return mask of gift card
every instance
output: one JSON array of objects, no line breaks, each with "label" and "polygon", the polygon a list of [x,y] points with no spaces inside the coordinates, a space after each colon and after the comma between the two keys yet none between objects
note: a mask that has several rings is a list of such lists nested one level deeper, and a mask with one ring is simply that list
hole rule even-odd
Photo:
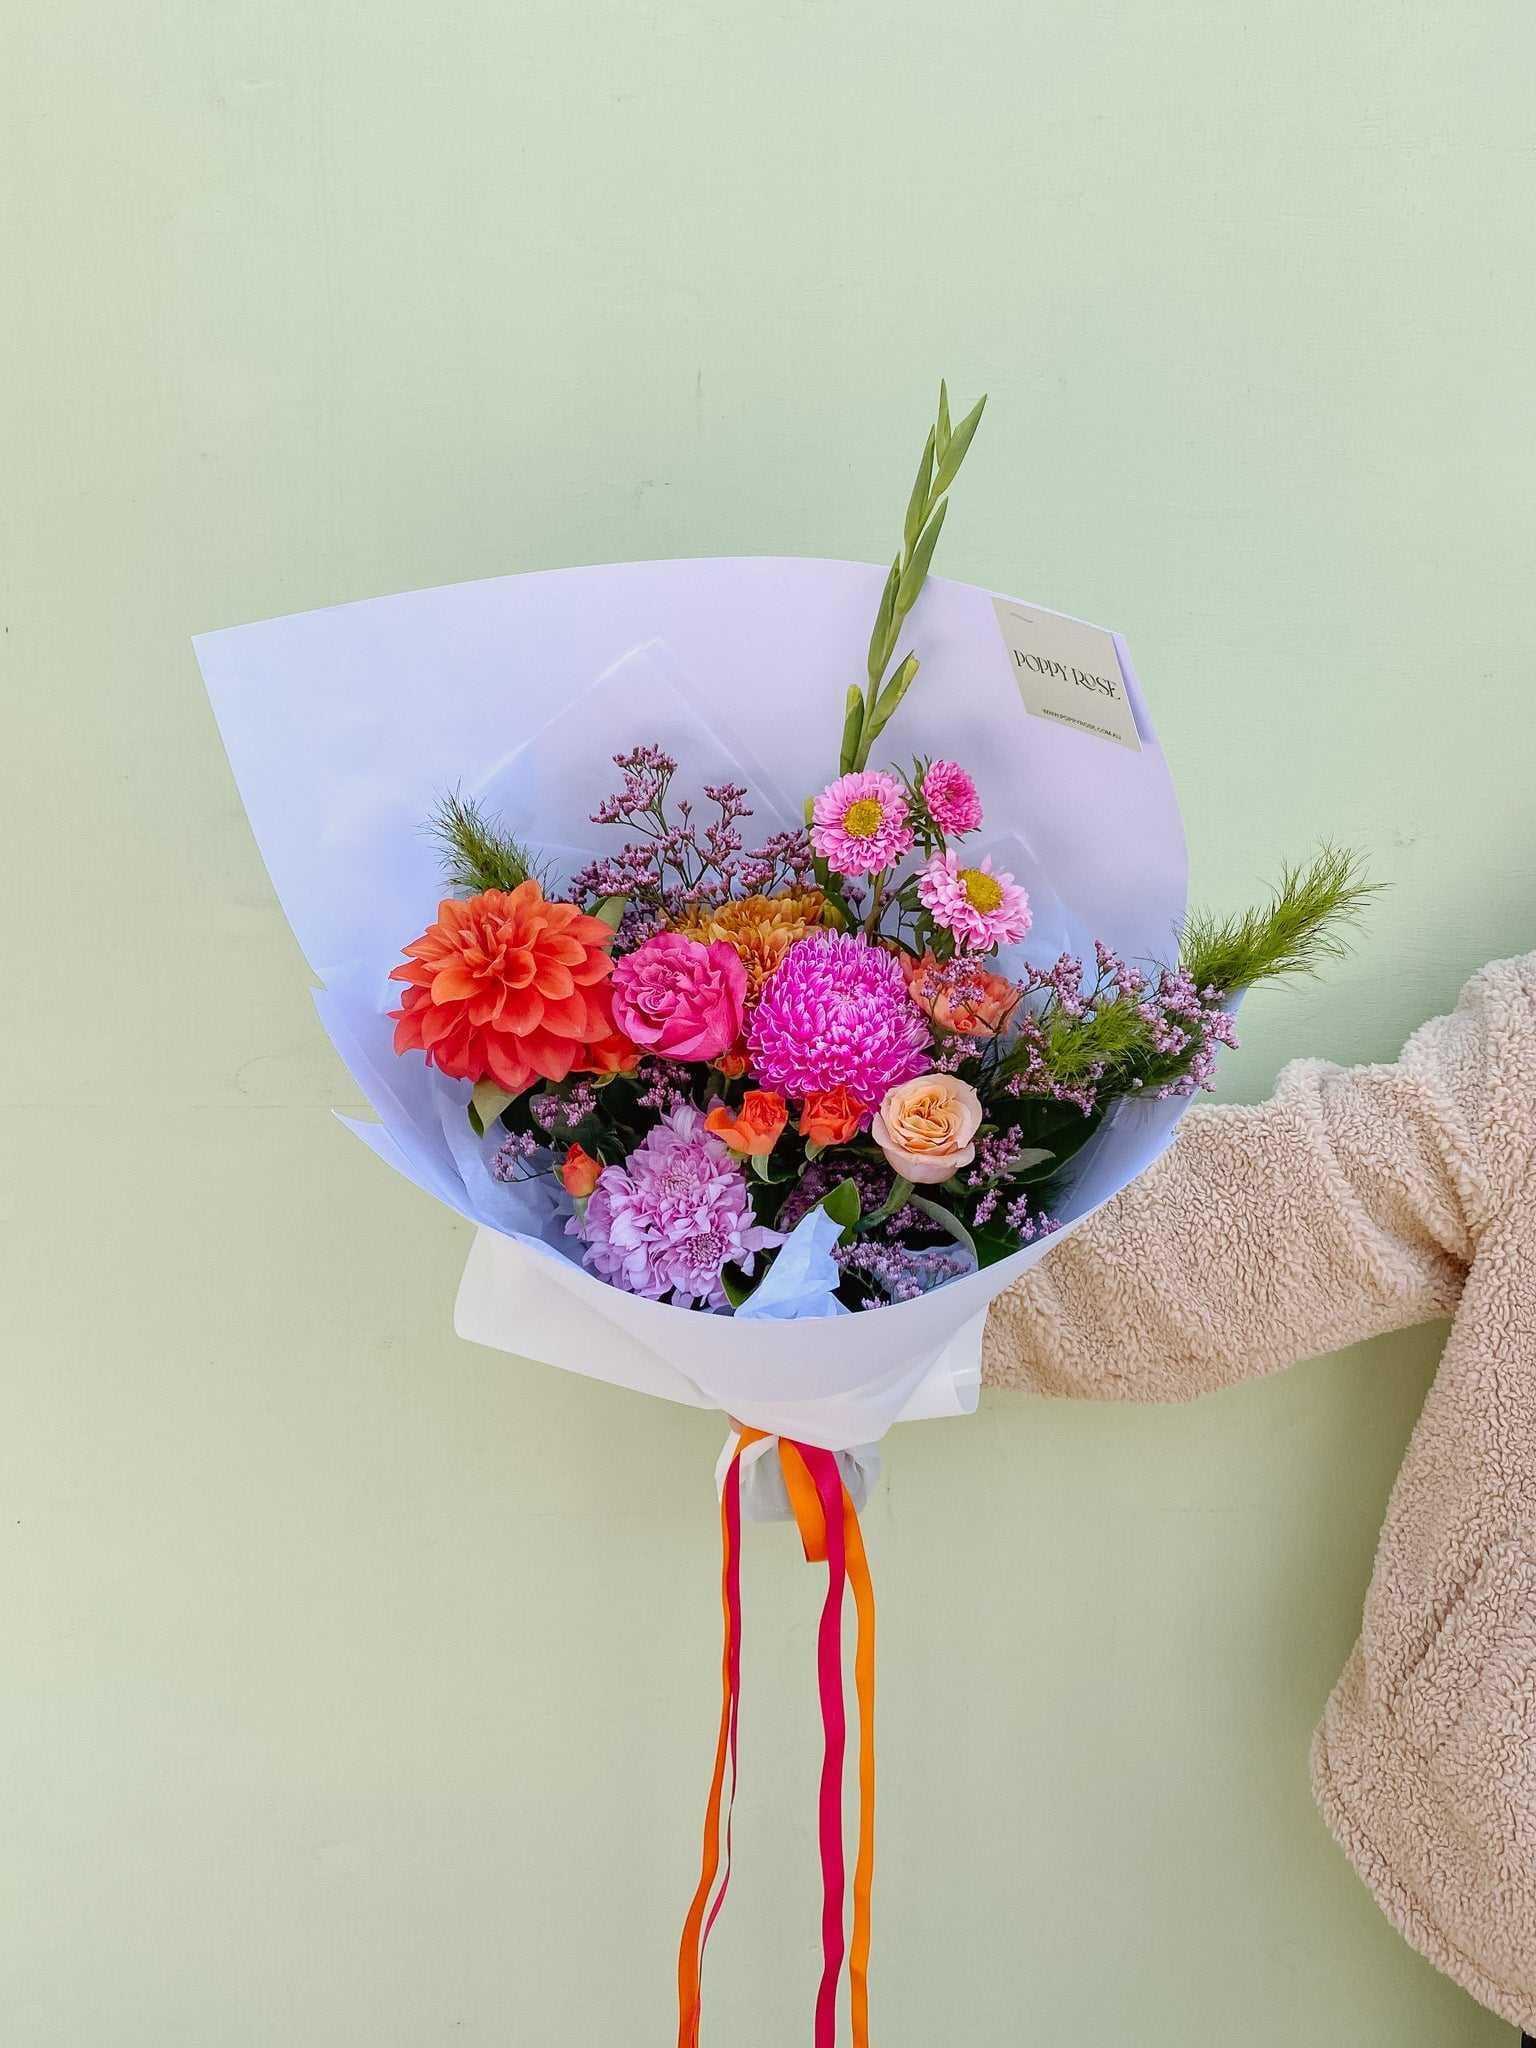
[{"label": "gift card", "polygon": [[1141,744],[1112,635],[1103,629],[996,596],[992,602],[1019,692],[1027,711],[1140,751]]}]

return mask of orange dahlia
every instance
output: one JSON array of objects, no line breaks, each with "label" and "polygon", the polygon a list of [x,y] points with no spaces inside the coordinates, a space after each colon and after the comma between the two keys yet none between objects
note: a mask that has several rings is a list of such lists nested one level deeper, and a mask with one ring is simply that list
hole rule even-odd
[{"label": "orange dahlia", "polygon": [[490,890],[467,900],[443,900],[435,923],[409,946],[390,978],[407,984],[401,1008],[396,1011],[395,1051],[418,1050],[445,1074],[477,1082],[488,1077],[515,1095],[539,1080],[562,1081],[573,1072],[612,1072],[634,1063],[635,1052],[614,1028],[607,985],[613,930],[571,904],[546,900],[538,883],[530,878],[510,892]]}]

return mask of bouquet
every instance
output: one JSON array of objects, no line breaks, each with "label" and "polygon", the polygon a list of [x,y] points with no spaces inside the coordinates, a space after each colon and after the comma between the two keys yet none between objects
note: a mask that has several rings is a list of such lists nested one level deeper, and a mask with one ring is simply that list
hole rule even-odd
[{"label": "bouquet", "polygon": [[722,1807],[741,1694],[740,1524],[743,1509],[790,1516],[830,1579],[817,1655],[826,1747],[817,1821],[823,1874],[823,1967],[814,2038],[831,2048],[843,1956],[841,1602],[851,1586],[859,1623],[860,1817],[849,1963],[855,2048],[865,2048],[873,1807],[873,1598],[856,1514],[877,1441],[898,1418],[963,1412],[976,1402],[981,1324],[994,1293],[1159,1154],[1190,1094],[1208,1085],[1243,991],[1334,952],[1367,890],[1353,856],[1330,850],[1284,875],[1269,904],[1229,920],[1186,914],[1182,835],[1170,780],[1123,640],[1100,629],[928,574],[982,403],[953,424],[942,385],[891,566],[773,561],[635,564],[499,579],[204,636],[198,652],[245,800],[285,907],[321,979],[320,1015],[381,1120],[352,1126],[388,1162],[478,1226],[456,1313],[464,1335],[731,1416],[720,1476],[726,1629],[721,1714],[701,1871],[679,1962],[679,2048],[698,2041],[702,1944],[718,1907]]}]

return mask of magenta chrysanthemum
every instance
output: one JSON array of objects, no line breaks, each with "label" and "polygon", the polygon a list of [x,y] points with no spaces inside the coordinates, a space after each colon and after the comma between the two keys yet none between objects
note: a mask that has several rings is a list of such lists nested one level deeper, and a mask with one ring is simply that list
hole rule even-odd
[{"label": "magenta chrysanthemum", "polygon": [[729,1306],[720,1273],[728,1262],[750,1272],[757,1253],[780,1245],[782,1235],[756,1223],[745,1178],[724,1144],[704,1129],[704,1111],[685,1103],[664,1116],[621,1167],[606,1166],[582,1212],[569,1219],[566,1232],[584,1241],[584,1264],[609,1284],[650,1299],[670,1298],[674,1305],[719,1310]]},{"label": "magenta chrysanthemum", "polygon": [[819,933],[796,942],[765,985],[748,1032],[752,1069],[761,1084],[798,1099],[842,1086],[862,1105],[877,1106],[888,1089],[926,1070],[931,1035],[926,1020],[909,995],[897,957],[853,933]]},{"label": "magenta chrysanthemum", "polygon": [[922,795],[930,816],[941,832],[955,836],[977,831],[983,822],[983,810],[974,781],[964,768],[952,761],[940,759],[931,763],[923,774],[921,786]]},{"label": "magenta chrysanthemum", "polygon": [[1007,871],[994,872],[990,857],[978,864],[964,865],[953,851],[932,858],[918,880],[918,896],[937,924],[952,934],[961,945],[973,951],[986,951],[1024,939],[1032,920],[1027,894]]},{"label": "magenta chrysanthemum", "polygon": [[905,856],[913,844],[906,792],[898,778],[880,771],[861,771],[842,776],[817,795],[812,808],[812,849],[835,872],[851,876],[879,873]]}]

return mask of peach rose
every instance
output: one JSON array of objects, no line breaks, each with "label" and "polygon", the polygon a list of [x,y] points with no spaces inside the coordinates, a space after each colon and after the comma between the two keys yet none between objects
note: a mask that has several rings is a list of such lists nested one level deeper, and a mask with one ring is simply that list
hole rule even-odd
[{"label": "peach rose", "polygon": [[1003,1028],[1022,996],[1016,984],[968,959],[962,965],[938,963],[931,950],[918,959],[903,954],[902,962],[911,998],[941,1032],[972,1036],[994,1036]]},{"label": "peach rose", "polygon": [[930,1072],[888,1090],[873,1121],[872,1135],[894,1172],[917,1184],[937,1184],[971,1163],[975,1156],[974,1138],[983,1118],[982,1104],[975,1090],[956,1076]]},{"label": "peach rose", "polygon": [[722,1140],[733,1152],[742,1155],[767,1157],[787,1124],[787,1105],[783,1096],[775,1091],[748,1090],[734,1115],[723,1104],[714,1106],[705,1117],[705,1129]]},{"label": "peach rose", "polygon": [[590,1196],[602,1171],[602,1163],[591,1155],[578,1143],[571,1143],[559,1170],[560,1179],[567,1193],[577,1200]]},{"label": "peach rose", "polygon": [[868,1112],[866,1108],[852,1097],[845,1086],[808,1095],[803,1102],[798,1127],[800,1134],[809,1142],[823,1147],[847,1143],[856,1136]]}]

